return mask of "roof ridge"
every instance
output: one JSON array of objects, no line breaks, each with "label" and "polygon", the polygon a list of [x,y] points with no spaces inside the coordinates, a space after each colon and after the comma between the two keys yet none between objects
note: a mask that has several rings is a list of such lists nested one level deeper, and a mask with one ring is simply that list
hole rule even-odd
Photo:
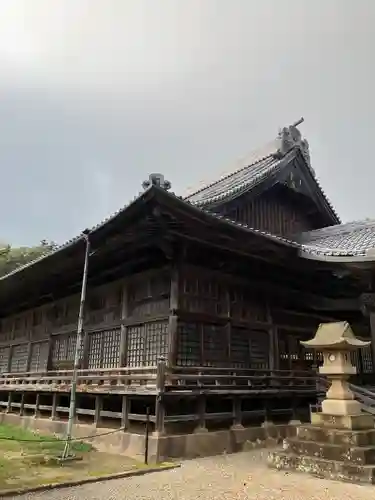
[{"label": "roof ridge", "polygon": [[259,163],[269,158],[274,157],[277,152],[276,150],[263,156],[258,158],[251,163],[239,168],[236,170],[226,175],[222,176],[214,181],[210,183],[206,184],[197,190],[182,198],[187,201],[191,197],[223,181],[238,173]]}]

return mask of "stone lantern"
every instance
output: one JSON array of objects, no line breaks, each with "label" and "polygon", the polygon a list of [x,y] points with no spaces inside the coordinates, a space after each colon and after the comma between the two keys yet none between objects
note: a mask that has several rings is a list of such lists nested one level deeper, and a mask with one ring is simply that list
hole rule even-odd
[{"label": "stone lantern", "polygon": [[375,484],[375,439],[374,416],[361,411],[361,405],[355,399],[348,382],[349,377],[356,373],[356,368],[352,365],[350,353],[356,349],[369,346],[371,342],[365,342],[356,338],[348,322],[321,323],[314,338],[300,343],[308,348],[313,348],[322,352],[324,361],[319,370],[320,374],[326,376],[330,385],[322,405],[322,411],[311,415],[311,424],[301,424],[296,427],[295,436],[285,439],[283,449],[270,453],[268,463],[271,468],[306,472],[319,477],[361,483]]},{"label": "stone lantern", "polygon": [[348,380],[352,375],[356,374],[356,368],[352,365],[350,353],[354,350],[369,346],[372,342],[366,342],[356,338],[350,326],[347,322],[340,322],[336,323],[325,323],[320,325],[313,339],[300,343],[307,348],[313,348],[323,353],[323,365],[319,368],[319,372],[326,377],[330,385],[329,389],[326,394],[326,398],[322,403],[322,413],[331,416],[357,416],[362,415],[360,402],[356,401],[352,392],[349,386]]}]

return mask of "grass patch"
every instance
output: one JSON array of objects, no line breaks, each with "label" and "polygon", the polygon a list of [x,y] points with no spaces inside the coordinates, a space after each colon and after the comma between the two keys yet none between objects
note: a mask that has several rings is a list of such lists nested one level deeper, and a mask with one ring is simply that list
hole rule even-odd
[{"label": "grass patch", "polygon": [[10,489],[15,489],[74,480],[90,477],[121,472],[144,466],[126,457],[97,452],[89,443],[72,441],[72,450],[81,460],[58,465],[50,458],[61,456],[64,446],[64,441],[56,437],[44,435],[16,426],[0,424],[0,494]]}]

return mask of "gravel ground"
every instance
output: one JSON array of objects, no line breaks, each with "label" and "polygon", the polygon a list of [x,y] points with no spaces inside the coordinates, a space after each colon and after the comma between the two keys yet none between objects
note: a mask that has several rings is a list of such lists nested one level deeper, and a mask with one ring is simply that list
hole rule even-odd
[{"label": "gravel ground", "polygon": [[70,488],[50,491],[43,493],[14,497],[18,500],[143,500],[243,500],[247,499],[260,500],[336,500],[374,500],[375,486],[361,486],[311,478],[307,475],[281,472],[267,469],[265,465],[265,452],[258,451],[187,461],[183,463],[181,468],[132,478],[116,480]]}]

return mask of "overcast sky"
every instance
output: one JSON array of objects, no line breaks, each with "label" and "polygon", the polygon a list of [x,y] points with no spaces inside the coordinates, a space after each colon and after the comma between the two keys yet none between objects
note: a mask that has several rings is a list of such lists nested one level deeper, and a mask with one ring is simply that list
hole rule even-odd
[{"label": "overcast sky", "polygon": [[299,128],[310,144],[313,166],[329,198],[345,221],[375,216],[374,114],[375,68],[375,0],[26,0],[0,0],[0,166],[1,170],[0,239],[16,244],[33,244],[44,238],[62,242],[101,220],[128,202],[141,190],[141,182],[152,172],[161,172],[171,181],[173,190],[182,194],[188,187],[219,174],[239,158],[275,138],[279,127],[289,125],[303,115],[306,122]]}]

